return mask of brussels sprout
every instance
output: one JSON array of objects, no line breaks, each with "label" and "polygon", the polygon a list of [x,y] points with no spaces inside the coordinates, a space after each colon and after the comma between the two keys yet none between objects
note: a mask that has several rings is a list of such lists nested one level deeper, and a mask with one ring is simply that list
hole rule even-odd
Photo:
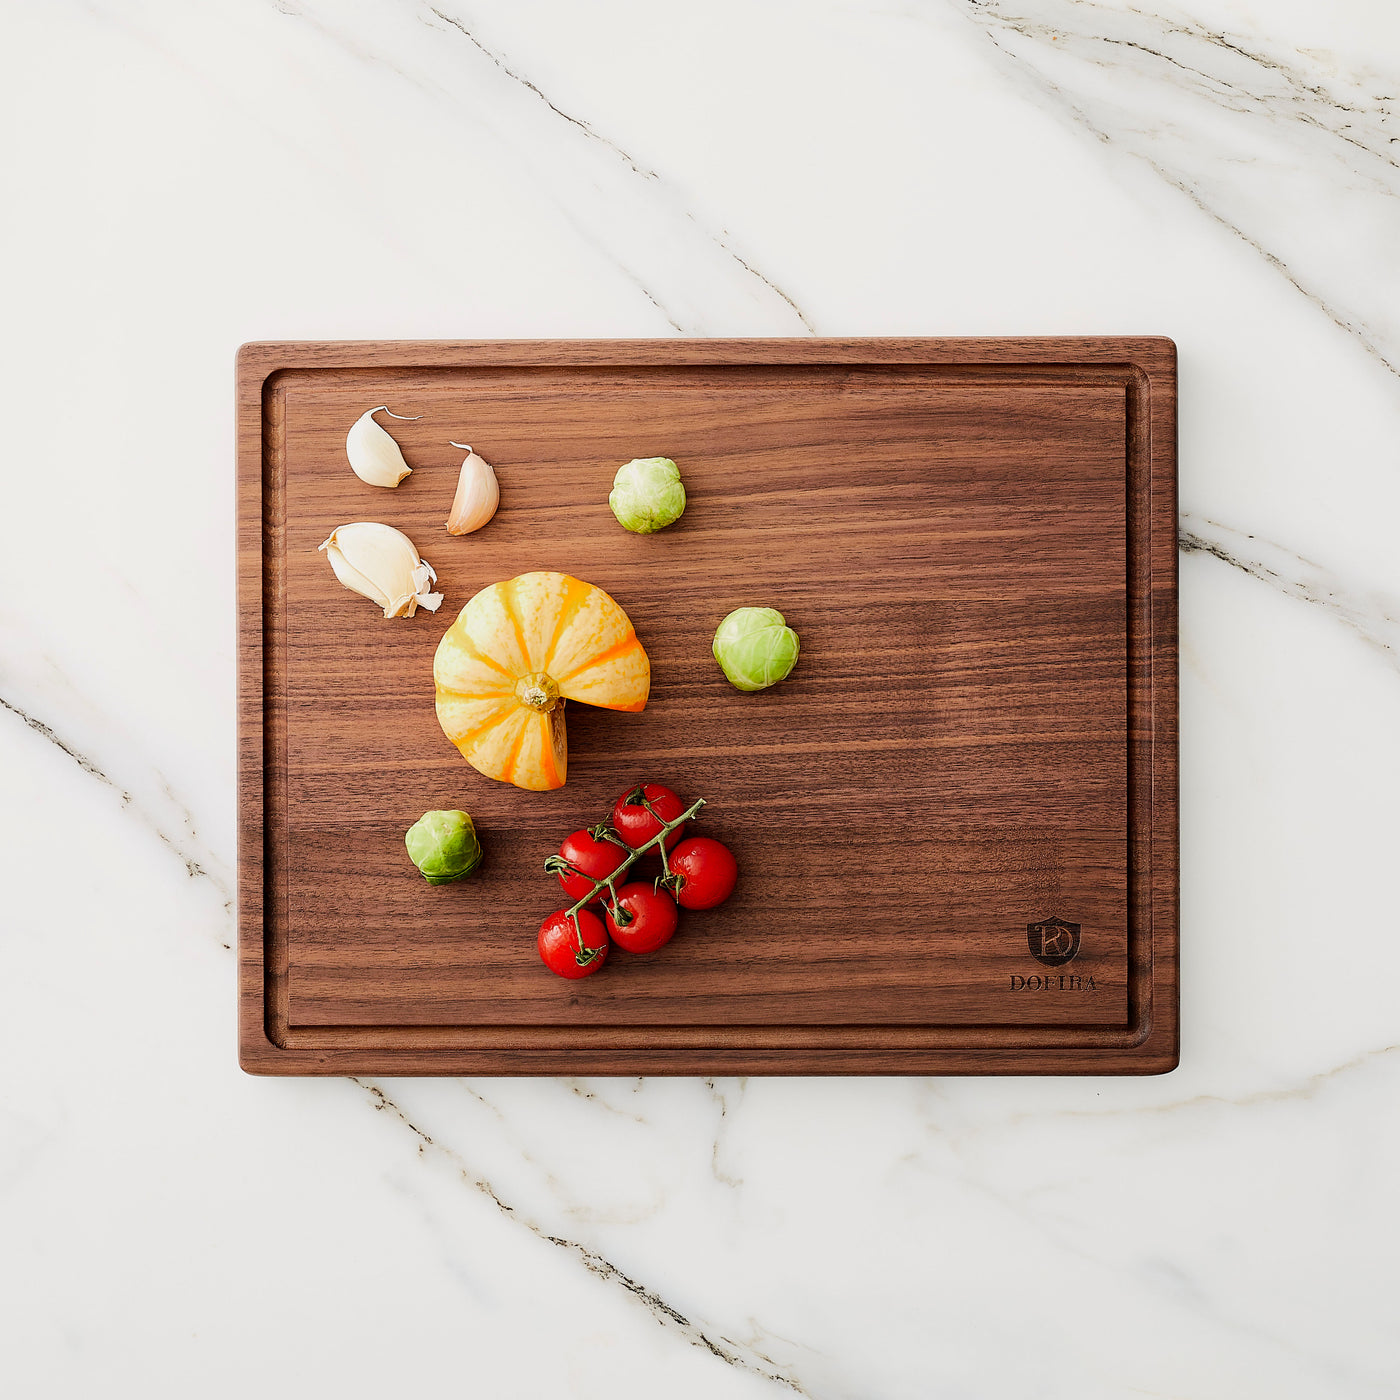
[{"label": "brussels sprout", "polygon": [[461,810],[439,810],[428,812],[408,829],[405,839],[408,854],[430,885],[441,885],[466,877],[475,871],[482,861],[483,853],[470,816]]},{"label": "brussels sprout", "polygon": [[670,458],[656,457],[634,460],[621,467],[616,474],[608,504],[621,525],[635,533],[651,533],[674,523],[685,511],[686,495],[678,467]]},{"label": "brussels sprout", "polygon": [[715,635],[712,648],[715,658],[731,683],[740,690],[750,692],[761,690],[785,679],[796,664],[799,654],[799,639],[797,633],[786,625],[782,614],[771,608],[745,607],[732,612],[722,621]]}]

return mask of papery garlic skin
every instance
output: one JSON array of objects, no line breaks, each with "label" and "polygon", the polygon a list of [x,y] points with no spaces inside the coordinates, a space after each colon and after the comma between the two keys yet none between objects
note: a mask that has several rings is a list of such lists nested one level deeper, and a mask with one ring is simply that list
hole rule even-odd
[{"label": "papery garlic skin", "polygon": [[446,528],[451,535],[463,535],[480,529],[492,519],[499,506],[499,485],[492,467],[467,444],[451,443],[449,445],[465,449],[468,454],[461,467],[456,492]]},{"label": "papery garlic skin", "polygon": [[411,540],[397,529],[377,522],[356,522],[338,527],[318,549],[326,552],[334,572],[343,585],[377,603],[383,610],[385,618],[412,617],[419,606],[435,613],[443,600],[443,594],[428,591],[429,584],[436,581],[436,572],[419,555]]},{"label": "papery garlic skin", "polygon": [[363,481],[373,486],[394,488],[411,472],[396,441],[373,417],[374,413],[390,411],[382,405],[363,414],[351,427],[346,440],[347,457],[354,472]]}]

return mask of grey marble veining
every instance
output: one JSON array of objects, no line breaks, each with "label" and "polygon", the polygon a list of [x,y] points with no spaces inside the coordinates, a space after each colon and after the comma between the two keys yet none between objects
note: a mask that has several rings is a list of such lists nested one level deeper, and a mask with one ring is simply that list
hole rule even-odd
[{"label": "grey marble veining", "polygon": [[[1112,149],[1141,162],[1250,247],[1294,287],[1394,373],[1400,373],[1400,254],[1400,157],[1400,44],[1362,57],[1298,47],[1218,6],[1153,8],[1069,0],[1026,6],[1001,0],[955,0],[1048,107]],[[1394,28],[1380,6],[1371,6],[1378,37]],[[1387,67],[1372,67],[1375,57],[1390,59]]]}]

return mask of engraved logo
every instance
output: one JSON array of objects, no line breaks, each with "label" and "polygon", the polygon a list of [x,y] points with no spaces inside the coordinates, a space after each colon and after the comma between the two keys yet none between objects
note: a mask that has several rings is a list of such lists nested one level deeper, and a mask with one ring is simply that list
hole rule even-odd
[{"label": "engraved logo", "polygon": [[1027,924],[1027,937],[1030,954],[1044,965],[1052,967],[1063,966],[1073,960],[1079,952],[1081,925],[1055,917]]}]

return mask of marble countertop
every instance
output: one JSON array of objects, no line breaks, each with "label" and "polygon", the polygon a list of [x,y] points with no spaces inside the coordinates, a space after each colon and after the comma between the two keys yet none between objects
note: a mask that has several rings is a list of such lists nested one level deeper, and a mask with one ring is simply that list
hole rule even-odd
[{"label": "marble countertop", "polygon": [[[0,557],[0,1384],[14,1396],[386,1395],[753,1397],[794,1393],[818,1400],[1383,1397],[1395,1394],[1400,945],[1395,907],[1400,678],[1400,10],[1382,0],[1169,0],[1147,6],[1070,0],[713,0],[706,3],[412,0],[60,0],[5,11],[6,491]],[[271,1081],[241,1075],[234,1054],[233,350],[245,339],[811,334],[1170,334],[1181,353],[1183,1059],[1162,1079]]]}]

